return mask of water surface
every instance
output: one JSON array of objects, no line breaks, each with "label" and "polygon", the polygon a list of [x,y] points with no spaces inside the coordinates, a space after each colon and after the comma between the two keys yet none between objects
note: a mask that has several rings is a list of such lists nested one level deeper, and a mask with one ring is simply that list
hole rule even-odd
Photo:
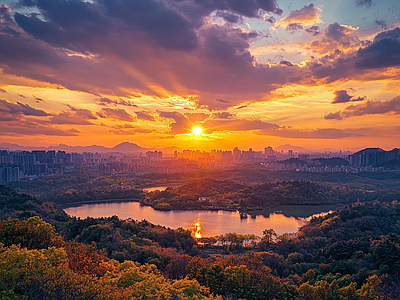
[{"label": "water surface", "polygon": [[[137,202],[113,202],[109,203],[85,204],[63,209],[70,215],[82,218],[91,217],[109,217],[115,215],[122,219],[128,219],[141,220],[145,219],[151,223],[169,227],[174,229],[181,227],[188,229],[192,229],[195,223],[199,222],[200,224],[203,237],[220,235],[229,232],[234,232],[244,234],[254,234],[261,237],[263,230],[272,228],[279,234],[287,232],[295,232],[310,219],[313,215],[317,215],[316,211],[323,214],[335,209],[338,206],[318,206],[314,205],[310,206],[303,206],[293,205],[279,206],[274,209],[270,209],[268,213],[266,211],[254,212],[263,214],[249,214],[247,219],[241,219],[239,212],[198,210],[190,211],[158,211],[148,206],[142,206]],[[295,216],[296,207],[301,213],[302,217]],[[285,213],[281,213],[286,210],[291,211],[292,215]],[[309,210],[309,215],[304,213]]]}]

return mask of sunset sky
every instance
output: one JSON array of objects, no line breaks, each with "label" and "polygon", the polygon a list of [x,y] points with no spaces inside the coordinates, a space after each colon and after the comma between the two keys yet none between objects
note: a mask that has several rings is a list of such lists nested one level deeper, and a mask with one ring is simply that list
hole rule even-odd
[{"label": "sunset sky", "polygon": [[[111,147],[126,141],[146,147],[163,147],[172,146],[195,149],[232,149],[236,146],[261,150],[265,147],[289,144],[312,149],[358,150],[367,147],[380,147],[387,150],[400,146],[400,5],[398,1],[348,0],[326,1],[220,0],[2,0],[0,7],[0,142],[46,146],[62,143],[70,145],[101,145]],[[193,134],[193,127],[201,127],[202,134]]]}]

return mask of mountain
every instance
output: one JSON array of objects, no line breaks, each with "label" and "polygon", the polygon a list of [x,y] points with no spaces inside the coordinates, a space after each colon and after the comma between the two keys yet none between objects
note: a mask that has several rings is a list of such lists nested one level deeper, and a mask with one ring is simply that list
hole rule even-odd
[{"label": "mountain", "polygon": [[[120,152],[124,153],[135,152],[146,152],[148,149],[141,147],[134,143],[127,142],[123,142],[123,143],[117,145],[110,149],[113,152]],[[109,150],[108,152],[110,152]]]},{"label": "mountain", "polygon": [[98,145],[84,146],[72,146],[64,144],[55,145],[46,147],[28,146],[21,146],[17,144],[5,143],[0,143],[0,149],[11,151],[24,150],[22,151],[43,150],[47,151],[50,150],[57,150],[55,151],[61,150],[65,151],[69,153],[75,153],[90,152],[94,153],[97,152],[101,153],[112,152],[119,152],[126,153],[133,152],[131,153],[140,152],[146,152],[148,149],[141,147],[136,144],[128,142],[124,142],[111,148]]},{"label": "mountain", "polygon": [[69,153],[76,152],[74,153],[90,152],[94,152],[92,153],[99,152],[111,152],[110,148],[109,148],[102,146],[97,145],[85,146],[71,146],[63,144],[60,144],[56,146],[50,146],[46,149],[49,150],[61,150],[65,151]]},{"label": "mountain", "polygon": [[289,144],[284,144],[286,145],[281,145],[274,149],[275,151],[279,151],[283,150],[284,152],[288,152],[288,150],[293,150],[293,152],[312,152],[307,149],[303,147],[299,146],[293,146]]}]

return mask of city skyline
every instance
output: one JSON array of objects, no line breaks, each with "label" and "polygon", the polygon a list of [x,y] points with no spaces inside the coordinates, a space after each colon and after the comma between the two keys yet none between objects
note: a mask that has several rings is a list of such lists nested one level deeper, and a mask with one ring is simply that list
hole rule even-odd
[{"label": "city skyline", "polygon": [[3,0],[0,10],[0,120],[0,141],[4,143],[45,147],[61,144],[76,146],[100,145],[111,148],[123,142],[134,143],[145,148],[216,149],[231,150],[238,146],[243,150],[251,148],[256,150],[288,144],[303,147],[312,151],[325,149],[351,151],[377,147],[387,150],[399,147],[400,133],[399,119],[400,111],[400,8],[395,0],[378,1],[366,0],[296,2],[267,0],[229,1],[120,0],[63,1],[53,0],[49,6],[47,0]]}]

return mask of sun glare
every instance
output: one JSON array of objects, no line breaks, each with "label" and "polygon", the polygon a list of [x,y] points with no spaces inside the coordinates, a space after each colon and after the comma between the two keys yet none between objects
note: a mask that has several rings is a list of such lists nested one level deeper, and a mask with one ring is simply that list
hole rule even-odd
[{"label": "sun glare", "polygon": [[202,130],[201,129],[200,127],[196,127],[193,129],[193,133],[196,135],[200,135]]}]

